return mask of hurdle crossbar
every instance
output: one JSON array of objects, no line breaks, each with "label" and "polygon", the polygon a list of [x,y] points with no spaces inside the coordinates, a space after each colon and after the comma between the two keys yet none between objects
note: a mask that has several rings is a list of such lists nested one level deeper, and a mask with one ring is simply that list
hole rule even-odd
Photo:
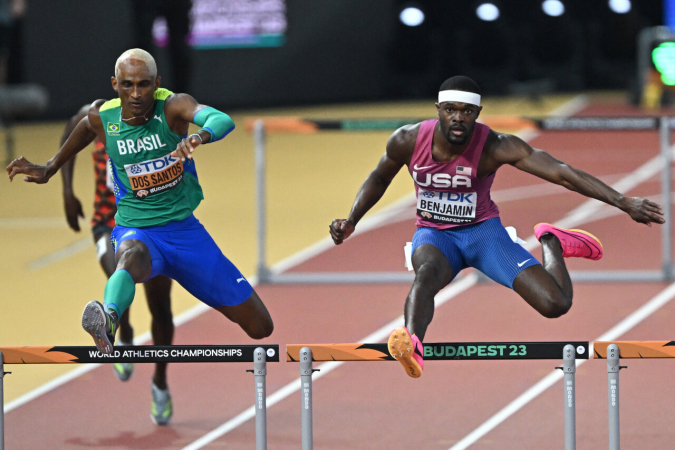
[{"label": "hurdle crossbar", "polygon": [[[266,227],[266,180],[265,171],[266,149],[266,133],[288,133],[305,134],[333,130],[360,132],[369,131],[392,131],[404,125],[420,122],[423,118],[409,119],[399,118],[328,120],[293,117],[256,117],[246,119],[245,128],[254,134],[255,148],[255,174],[257,209],[256,215],[258,252],[256,274],[259,283],[290,284],[320,284],[327,283],[344,284],[367,283],[412,283],[415,274],[403,271],[381,272],[313,272],[274,273],[267,264],[266,249],[267,236]],[[665,217],[671,217],[671,169],[672,163],[671,132],[675,125],[675,118],[667,117],[576,117],[524,118],[509,116],[487,116],[481,119],[491,127],[498,128],[564,131],[659,131],[660,141],[660,152],[663,163],[661,175],[662,205]],[[570,277],[576,282],[660,282],[673,280],[673,264],[671,240],[672,225],[668,219],[661,227],[662,235],[662,261],[660,270],[586,271],[570,271]],[[487,277],[480,277],[479,282],[488,281]]]},{"label": "hurdle crossbar", "polygon": [[[576,359],[589,359],[589,343],[585,341],[563,342],[491,342],[427,343],[423,344],[425,361],[442,360],[508,360],[563,359],[562,367],[556,367],[563,371],[564,384],[565,450],[576,450],[575,380]],[[340,344],[286,345],[287,362],[300,362],[301,390],[302,450],[313,450],[313,424],[312,373],[318,369],[313,369],[313,361],[395,361],[387,349],[387,343],[349,343]]]},{"label": "hurdle crossbar", "polygon": [[608,346],[616,345],[619,353],[617,357],[625,359],[664,358],[675,358],[675,341],[595,341],[593,344],[594,358],[603,359],[608,358],[607,353]]},{"label": "hurdle crossbar", "polygon": [[[254,368],[246,372],[253,372],[255,378],[256,446],[256,450],[267,450],[266,405],[266,362],[279,362],[279,345],[178,345],[176,346],[115,346],[112,355],[105,355],[92,346],[14,347],[0,347],[0,402],[4,403],[4,364],[49,364],[124,363],[188,363],[225,362],[253,362]],[[0,450],[4,450],[4,410],[0,417]]]},{"label": "hurdle crossbar", "polygon": [[[450,343],[424,343],[424,361],[445,360],[522,360],[545,359],[561,359],[565,345],[573,345],[576,350],[576,359],[589,359],[589,343],[585,341],[563,342],[472,342]],[[301,345],[287,344],[287,362],[296,362],[300,360],[300,349],[309,348],[312,352],[313,361],[394,361],[393,357],[389,354],[386,343],[348,343],[346,344],[323,344]]]},{"label": "hurdle crossbar", "polygon": [[253,362],[255,349],[261,347],[268,355],[268,362],[279,362],[278,345],[178,345],[176,346],[115,346],[112,355],[105,355],[101,353],[93,346],[16,347],[0,347],[3,354],[5,364],[56,364],[71,363],[76,364],[91,363],[181,363],[226,362]]}]

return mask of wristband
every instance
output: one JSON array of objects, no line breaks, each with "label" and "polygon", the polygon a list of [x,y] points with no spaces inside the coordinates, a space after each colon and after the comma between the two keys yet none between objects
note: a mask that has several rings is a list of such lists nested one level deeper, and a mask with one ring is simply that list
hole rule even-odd
[{"label": "wristband", "polygon": [[193,134],[189,136],[188,135],[188,139],[189,141],[191,137],[195,136],[199,138],[200,142],[200,144],[203,144],[203,140],[199,134],[197,133],[195,133]]}]

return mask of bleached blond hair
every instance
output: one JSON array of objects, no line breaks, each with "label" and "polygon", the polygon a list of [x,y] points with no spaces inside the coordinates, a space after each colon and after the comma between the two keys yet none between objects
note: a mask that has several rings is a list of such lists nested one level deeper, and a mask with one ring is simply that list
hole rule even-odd
[{"label": "bleached blond hair", "polygon": [[146,51],[142,49],[137,48],[133,48],[126,51],[120,55],[116,62],[115,67],[115,75],[117,78],[119,71],[119,67],[121,63],[127,60],[135,60],[144,62],[146,66],[153,76],[156,77],[157,75],[157,70],[156,63],[152,55]]}]

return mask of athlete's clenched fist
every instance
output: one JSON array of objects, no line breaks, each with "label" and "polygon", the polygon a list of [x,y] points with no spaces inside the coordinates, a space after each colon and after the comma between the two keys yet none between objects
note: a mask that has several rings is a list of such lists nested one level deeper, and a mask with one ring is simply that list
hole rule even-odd
[{"label": "athlete's clenched fist", "polygon": [[353,233],[355,229],[355,226],[351,220],[347,219],[336,219],[332,221],[329,227],[330,233],[333,240],[336,245],[339,245]]}]

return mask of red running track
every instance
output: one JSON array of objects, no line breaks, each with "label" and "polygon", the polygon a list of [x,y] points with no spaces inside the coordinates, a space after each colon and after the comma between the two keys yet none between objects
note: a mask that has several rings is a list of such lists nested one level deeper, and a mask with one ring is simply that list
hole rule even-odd
[{"label": "red running track", "polygon": [[[397,363],[346,363],[314,383],[314,440],[316,449],[448,449],[553,370],[558,361],[455,361],[428,364],[422,379],[409,379]],[[7,449],[174,449],[183,448],[253,405],[253,381],[246,364],[173,364],[168,373],[176,412],[169,427],[156,427],[149,419],[151,366],[138,364],[133,379],[123,385],[114,378],[109,367],[100,367],[8,413],[5,424]],[[663,290],[666,284],[575,284],[575,305],[565,317],[553,320],[542,318],[513,292],[492,283],[472,287],[438,308],[428,333],[427,341],[515,341],[594,340]],[[269,344],[357,342],[400,316],[409,286],[402,285],[318,286],[263,286],[256,288],[274,316],[276,328]],[[675,400],[675,384],[670,382],[671,360],[630,360],[621,375],[621,423],[623,448],[671,448],[675,438],[669,413]],[[658,135],[647,132],[546,132],[530,142],[574,166],[598,176],[629,173],[658,153]],[[563,448],[562,385],[560,381],[472,445],[470,449],[536,449]],[[293,270],[401,270],[403,244],[411,239],[415,223],[409,219],[361,234],[300,265]],[[633,223],[626,215],[589,222],[582,226],[602,240],[606,257],[598,262],[570,260],[572,270],[659,269],[661,230]],[[607,378],[605,361],[589,361],[577,371],[577,449],[607,448]],[[503,224],[515,226],[524,239],[537,222],[555,222],[586,200],[582,196],[567,193],[500,203]],[[254,343],[218,314],[210,311],[177,328],[176,344]],[[268,447],[272,449],[300,449],[300,399],[297,391],[268,409]],[[671,322],[675,314],[675,303],[669,303],[620,338],[624,340],[660,340],[673,338]],[[251,419],[204,448],[254,449],[254,423]],[[284,362],[268,366],[268,396],[299,377],[298,364]],[[494,190],[539,184],[541,180],[506,167],[496,177]],[[600,104],[585,109],[584,115],[629,114],[624,106]],[[658,175],[629,192],[633,195],[658,195]]]}]

